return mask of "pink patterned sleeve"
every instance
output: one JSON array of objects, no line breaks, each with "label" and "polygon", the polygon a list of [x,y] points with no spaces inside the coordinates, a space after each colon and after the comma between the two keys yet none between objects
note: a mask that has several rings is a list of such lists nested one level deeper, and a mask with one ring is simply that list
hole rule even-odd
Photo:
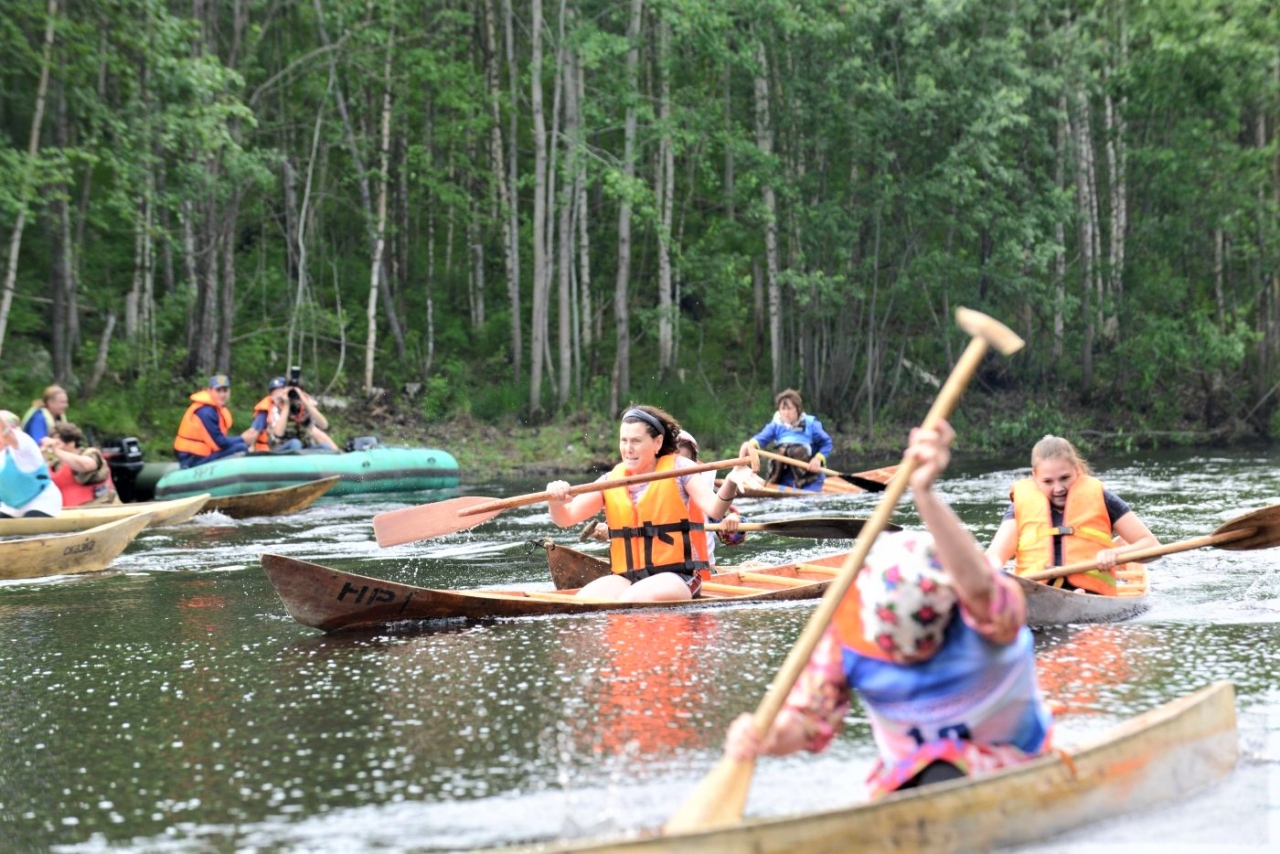
[{"label": "pink patterned sleeve", "polygon": [[817,645],[806,666],[792,688],[780,713],[780,724],[786,725],[793,719],[798,720],[805,732],[804,749],[817,753],[825,748],[839,731],[850,707],[850,692],[843,664],[843,651],[834,627],[829,626]]},{"label": "pink patterned sleeve", "polygon": [[1017,582],[1009,575],[993,567],[992,576],[996,588],[991,603],[989,618],[986,622],[978,622],[962,603],[961,610],[962,617],[968,625],[993,643],[1008,644],[1014,641],[1019,630],[1026,622],[1026,604],[1025,597]]}]

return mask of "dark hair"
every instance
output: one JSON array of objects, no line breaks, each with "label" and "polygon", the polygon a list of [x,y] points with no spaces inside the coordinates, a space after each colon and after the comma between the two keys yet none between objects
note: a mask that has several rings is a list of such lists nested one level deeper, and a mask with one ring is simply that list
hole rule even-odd
[{"label": "dark hair", "polygon": [[804,409],[800,393],[794,389],[788,388],[777,394],[775,398],[775,406],[780,408],[782,401],[790,401],[795,407],[798,413],[803,413]]},{"label": "dark hair", "polygon": [[83,447],[85,440],[84,434],[75,424],[68,422],[61,422],[53,425],[51,432],[56,438],[64,442],[73,444],[77,447]]},{"label": "dark hair", "polygon": [[[681,428],[673,416],[661,409],[648,405],[633,404],[622,414],[622,423],[643,423],[651,437],[662,435],[662,444],[658,452],[658,457],[675,453],[677,448],[677,438]],[[655,425],[655,421],[661,425],[661,430]]]}]

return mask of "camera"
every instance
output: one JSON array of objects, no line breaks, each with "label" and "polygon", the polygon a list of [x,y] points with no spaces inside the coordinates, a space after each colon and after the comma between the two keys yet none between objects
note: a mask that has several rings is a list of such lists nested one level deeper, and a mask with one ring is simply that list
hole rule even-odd
[{"label": "camera", "polygon": [[288,384],[291,386],[297,386],[301,384],[301,371],[300,366],[291,366],[289,371]]}]

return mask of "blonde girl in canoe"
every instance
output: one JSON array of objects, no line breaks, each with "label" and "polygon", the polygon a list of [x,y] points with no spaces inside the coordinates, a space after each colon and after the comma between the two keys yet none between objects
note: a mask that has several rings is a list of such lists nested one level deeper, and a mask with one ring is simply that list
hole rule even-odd
[{"label": "blonde girl in canoe", "polygon": [[[743,482],[756,477],[747,466],[733,469],[717,493],[709,479],[693,474],[571,496],[569,483],[560,479],[547,484],[551,519],[561,527],[574,526],[603,510],[610,535],[611,575],[592,581],[577,594],[586,598],[626,601],[678,601],[698,597],[703,578],[710,568],[704,519],[724,517]],[[620,463],[599,481],[655,472],[674,471],[696,465],[676,451],[681,427],[671,415],[656,407],[635,404],[623,413],[619,429]],[[724,524],[736,527],[736,520],[731,517]]]},{"label": "blonde girl in canoe", "polygon": [[1085,562],[1096,562],[1098,570],[1075,574],[1050,582],[1068,589],[1104,595],[1117,595],[1117,583],[1113,572],[1118,548],[1145,548],[1158,546],[1160,542],[1124,500],[1102,486],[1074,445],[1064,438],[1048,435],[1035,444],[1031,456],[1032,476],[1014,483],[1010,493],[1011,503],[986,553],[1000,567],[1016,556],[1016,573],[1024,576],[1050,567]]},{"label": "blonde girl in canoe", "polygon": [[880,759],[867,782],[872,796],[961,776],[980,776],[1036,756],[1048,749],[1051,718],[1037,687],[1032,636],[1026,625],[1026,602],[1016,582],[985,561],[977,543],[931,487],[948,464],[954,431],[945,423],[936,431],[912,430],[908,452],[918,465],[910,478],[914,499],[926,532],[882,533],[764,739],[759,738],[749,712],[733,722],[726,738],[726,754],[742,762],[758,756],[822,750],[839,731],[850,707],[851,691],[856,691],[870,720]]}]

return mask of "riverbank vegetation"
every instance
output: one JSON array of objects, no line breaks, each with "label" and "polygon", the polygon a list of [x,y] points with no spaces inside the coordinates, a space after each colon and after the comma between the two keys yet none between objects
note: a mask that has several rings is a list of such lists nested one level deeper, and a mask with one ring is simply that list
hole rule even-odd
[{"label": "riverbank vegetation", "polygon": [[613,416],[631,399],[661,404],[728,456],[769,417],[774,392],[794,386],[836,437],[838,460],[898,449],[966,342],[951,316],[961,304],[998,318],[1028,340],[1023,354],[987,363],[956,419],[975,446],[1022,448],[1047,431],[1113,447],[1280,436],[1280,17],[1260,0],[1204,4],[1182,0],[1017,0],[1013,2],[701,0],[532,0],[356,0],[78,3],[67,0],[7,0],[0,46],[0,230],[8,238],[0,296],[0,406],[19,410],[50,381],[71,390],[73,417],[103,435],[136,434],[162,454],[190,394],[215,370],[233,375],[236,422],[243,426],[269,378],[299,364],[310,389],[331,401],[339,434],[438,444],[476,466],[554,459],[585,464],[613,455]]}]

